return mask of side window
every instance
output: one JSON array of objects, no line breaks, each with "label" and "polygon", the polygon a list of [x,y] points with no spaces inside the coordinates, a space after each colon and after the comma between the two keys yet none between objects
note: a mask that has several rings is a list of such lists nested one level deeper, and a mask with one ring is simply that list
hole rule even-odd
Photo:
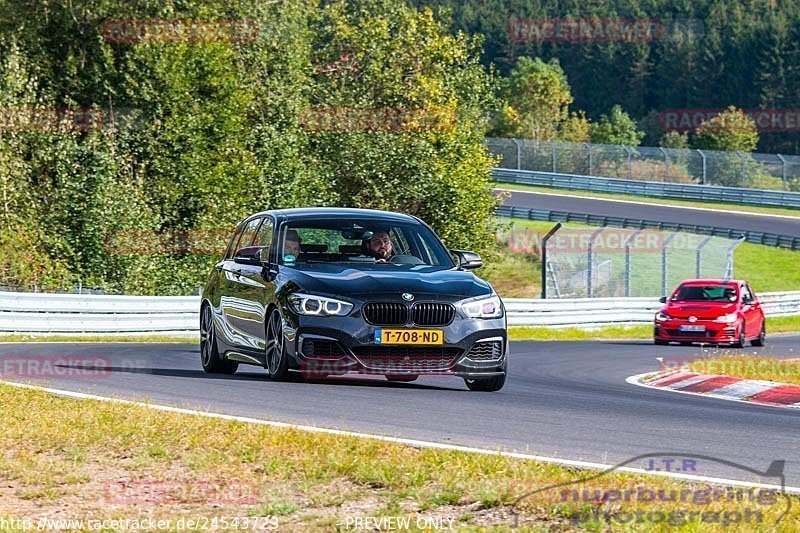
[{"label": "side window", "polygon": [[750,297],[754,300],[756,300],[757,296],[756,295],[750,287],[749,284],[745,284],[746,289],[750,295]]},{"label": "side window", "polygon": [[752,296],[748,286],[744,284],[741,288],[741,297],[743,302],[745,301],[752,300]]},{"label": "side window", "polygon": [[406,254],[410,254],[410,247],[408,242],[403,232],[398,230],[398,228],[391,228],[389,233],[390,239],[392,242],[394,247],[393,252],[394,255]]},{"label": "side window", "polygon": [[270,248],[272,244],[274,224],[272,218],[266,217],[257,234],[255,238],[254,246],[265,248],[267,248],[266,253],[262,251],[261,257],[265,258],[269,256]]},{"label": "side window", "polygon": [[224,256],[224,260],[229,260],[233,258],[236,249],[236,245],[240,239],[241,233],[244,227],[244,223],[238,225],[229,243]]},{"label": "side window", "polygon": [[247,222],[235,247],[235,251],[251,246],[253,242],[262,219],[260,217]]}]

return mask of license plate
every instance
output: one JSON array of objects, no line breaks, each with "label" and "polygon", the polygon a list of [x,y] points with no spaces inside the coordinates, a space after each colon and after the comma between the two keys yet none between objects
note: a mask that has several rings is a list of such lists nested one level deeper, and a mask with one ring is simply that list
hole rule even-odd
[{"label": "license plate", "polygon": [[686,332],[704,332],[706,331],[706,327],[702,325],[680,325],[679,327],[679,331]]},{"label": "license plate", "polygon": [[443,344],[444,336],[442,330],[428,329],[424,330],[414,329],[379,329],[374,331],[374,343],[381,345],[439,345]]}]

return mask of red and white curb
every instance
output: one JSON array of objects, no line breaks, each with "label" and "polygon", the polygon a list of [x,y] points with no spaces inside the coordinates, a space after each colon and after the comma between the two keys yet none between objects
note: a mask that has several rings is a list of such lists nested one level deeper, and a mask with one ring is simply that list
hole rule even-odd
[{"label": "red and white curb", "polygon": [[800,409],[800,386],[762,380],[747,379],[729,376],[705,374],[693,372],[683,369],[679,369],[655,374],[647,373],[629,377],[626,381],[632,384],[652,388],[664,389],[676,392],[736,401],[788,408]]}]

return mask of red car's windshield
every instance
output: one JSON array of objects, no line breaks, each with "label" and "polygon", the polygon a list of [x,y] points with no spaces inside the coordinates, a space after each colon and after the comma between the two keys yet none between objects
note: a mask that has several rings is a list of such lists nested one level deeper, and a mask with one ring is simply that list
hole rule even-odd
[{"label": "red car's windshield", "polygon": [[735,286],[721,285],[709,285],[705,286],[697,285],[682,285],[673,297],[673,301],[698,301],[729,302],[736,301],[738,297]]}]

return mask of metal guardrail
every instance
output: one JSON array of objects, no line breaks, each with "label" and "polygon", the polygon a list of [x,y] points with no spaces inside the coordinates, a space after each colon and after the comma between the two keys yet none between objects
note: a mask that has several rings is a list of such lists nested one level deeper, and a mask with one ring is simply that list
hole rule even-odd
[{"label": "metal guardrail", "polygon": [[498,166],[502,168],[632,180],[644,180],[656,182],[713,185],[741,188],[768,189],[800,192],[800,156],[792,155],[687,149],[676,149],[660,147],[610,145],[507,138],[485,138],[484,143],[488,150],[500,159]]},{"label": "metal guardrail", "polygon": [[496,215],[500,216],[538,221],[555,222],[574,222],[589,225],[618,227],[622,228],[653,229],[664,231],[680,231],[704,235],[710,235],[735,239],[743,238],[748,242],[769,246],[787,248],[795,250],[800,249],[800,237],[763,232],[757,232],[686,223],[675,223],[652,220],[597,215],[569,212],[507,206],[499,206],[496,211]]},{"label": "metal guardrail", "polygon": [[[0,333],[59,334],[115,334],[119,335],[174,334],[197,336],[198,332],[200,297],[156,297],[25,293],[2,293],[0,297]],[[503,299],[508,313],[508,323],[513,326],[524,325],[547,327],[575,327],[592,328],[607,325],[642,324],[652,322],[653,314],[662,306],[655,298],[592,298],[588,299]],[[770,316],[800,315],[800,291],[765,293],[759,296],[766,314]]]},{"label": "metal guardrail", "polygon": [[167,296],[157,297],[139,296],[92,295],[36,293],[0,292],[0,333],[103,334],[141,334],[194,335],[199,333],[199,307],[200,301],[198,296],[181,297]]},{"label": "metal guardrail", "polygon": [[[515,326],[571,327],[592,328],[613,325],[652,324],[654,314],[664,305],[654,298],[584,298],[580,299],[503,299],[508,315],[508,324]],[[763,293],[758,296],[766,315],[773,317],[800,315],[800,291]]]},{"label": "metal guardrail", "polygon": [[498,182],[605,193],[622,194],[651,197],[729,203],[758,206],[792,208],[800,208],[800,193],[773,190],[705,185],[633,180],[533,171],[495,168],[491,170],[493,178]]}]

